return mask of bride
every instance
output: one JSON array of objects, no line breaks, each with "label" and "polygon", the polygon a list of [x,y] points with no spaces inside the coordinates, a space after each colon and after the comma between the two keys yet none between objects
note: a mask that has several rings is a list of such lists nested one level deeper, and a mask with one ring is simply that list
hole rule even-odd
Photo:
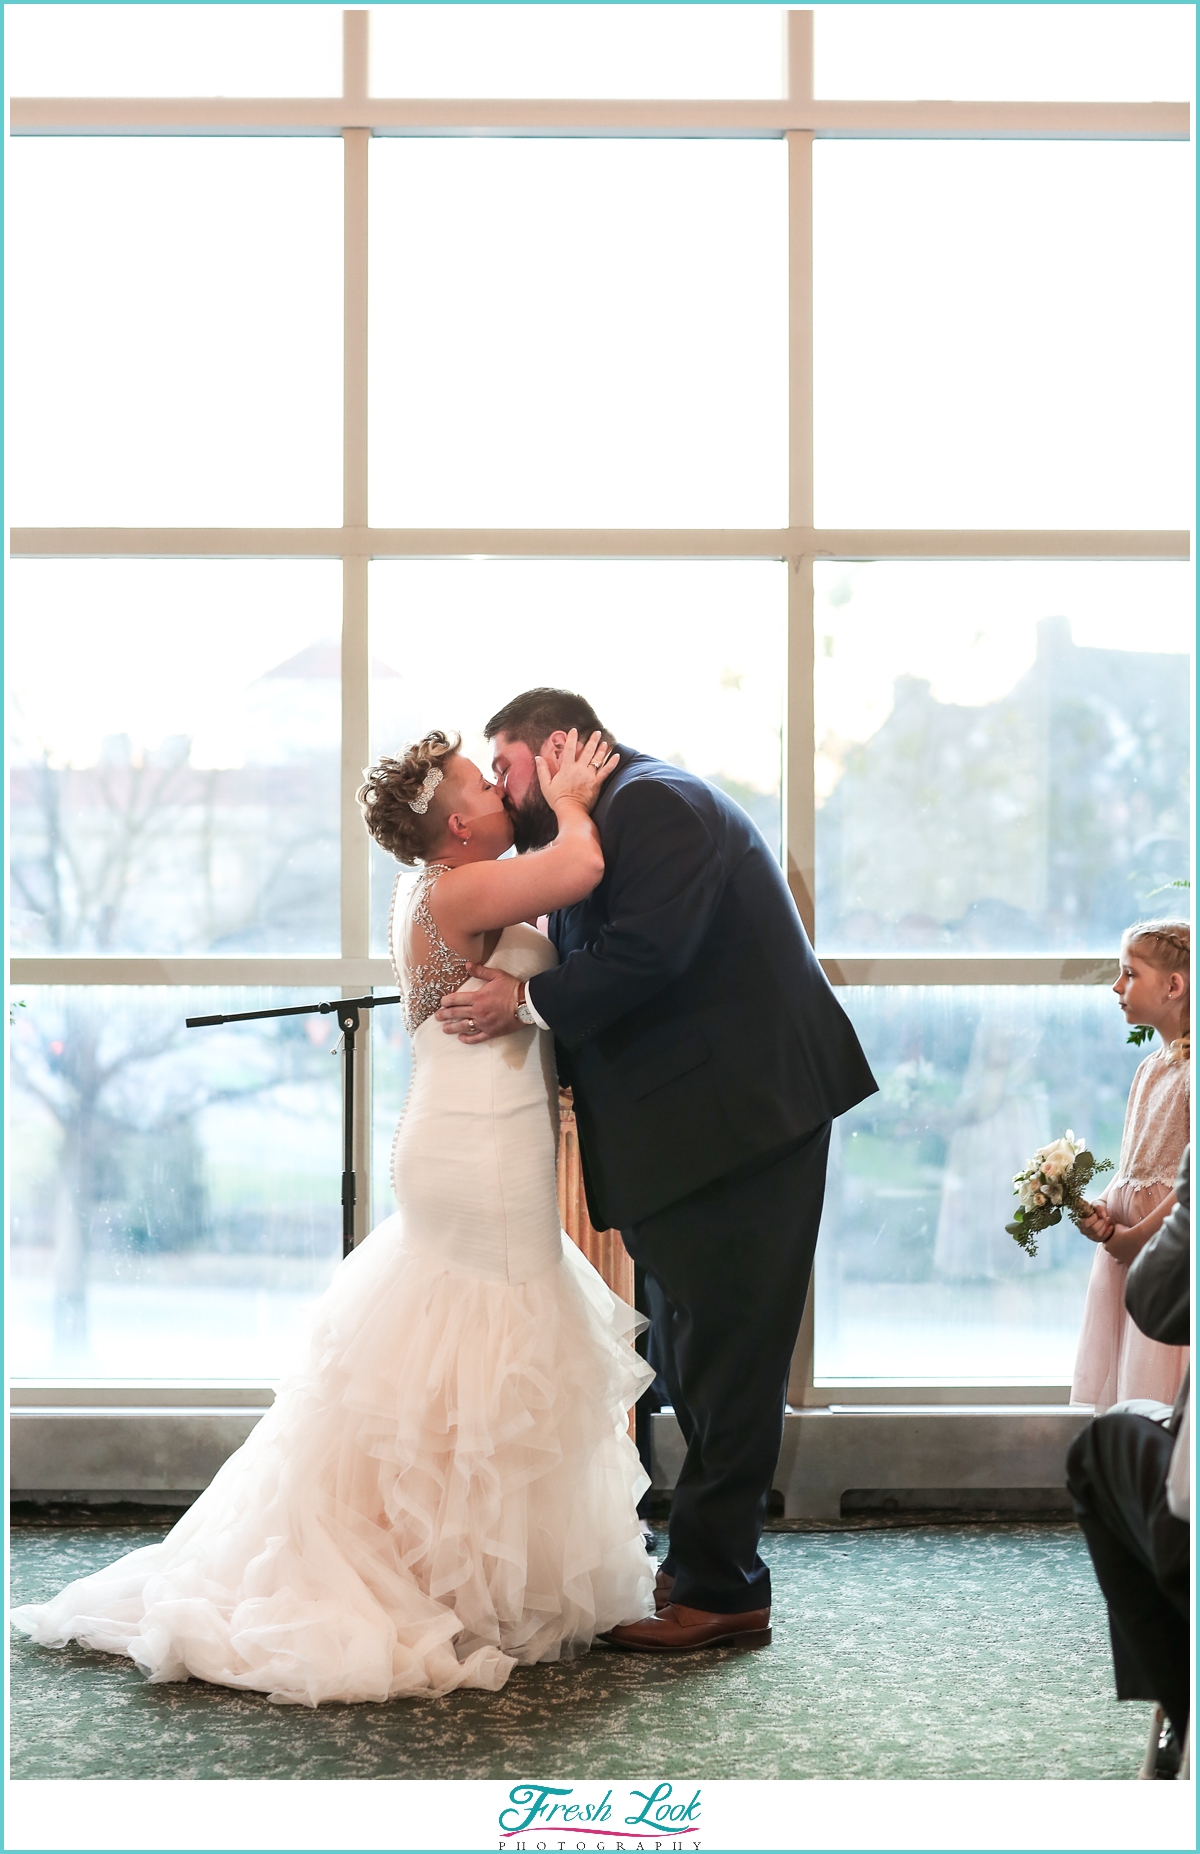
[{"label": "bride", "polygon": [[166,1538],[70,1585],[50,1602],[13,1610],[14,1625],[48,1647],[74,1641],[131,1658],[153,1682],[197,1678],[302,1704],[442,1695],[458,1687],[502,1688],[513,1666],[581,1654],[599,1633],[652,1611],[652,1574],[635,1511],[646,1481],[626,1427],[626,1412],[651,1376],[630,1345],[639,1318],[612,1293],[560,1229],[555,1190],[556,1087],[550,1035],[532,1025],[480,1044],[445,1035],[433,1016],[444,993],[469,985],[468,961],[527,978],[556,962],[552,944],[525,921],[584,898],[604,873],[590,810],[616,760],[596,735],[581,748],[572,733],[557,774],[538,761],[541,789],[558,817],[558,836],[544,851],[500,861],[513,832],[500,795],[445,733],[435,732],[371,769],[358,796],[369,830],[401,863],[424,865],[389,936],[413,1051],[414,1077],[392,1149],[398,1208],[341,1265],[310,1321],[303,1365],[281,1383],[274,1405]]}]

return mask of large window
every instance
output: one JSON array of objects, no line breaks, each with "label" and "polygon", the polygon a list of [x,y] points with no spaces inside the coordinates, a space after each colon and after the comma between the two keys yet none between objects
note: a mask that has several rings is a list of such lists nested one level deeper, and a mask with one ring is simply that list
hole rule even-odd
[{"label": "large window", "polygon": [[9,703],[11,783],[11,933],[14,952],[51,954],[337,954],[341,752],[340,584],[336,564],[329,561],[109,559],[14,561],[9,581]]},{"label": "large window", "polygon": [[375,139],[370,150],[370,517],[375,526],[629,528],[782,526],[787,505],[787,203],[787,157],[780,141]]},{"label": "large window", "polygon": [[[1066,1228],[1030,1263],[1003,1234],[1012,1175],[1033,1145],[1071,1125],[1113,1157],[1134,1062],[1107,989],[1119,928],[1188,879],[1193,11],[1175,6],[504,6],[7,8],[10,88],[9,677],[12,796],[13,1364],[28,1379],[269,1380],[338,1256],[338,1071],[327,1017],[187,1032],[184,1016],[392,987],[383,934],[395,868],[369,846],[352,795],[369,756],[433,725],[459,728],[474,753],[491,709],[533,681],[581,685],[617,734],[723,785],[762,827],[879,1075],[881,1092],[838,1124],[814,1294],[792,1392],[816,1403],[1066,1391],[1090,1248]],[[358,1235],[389,1211],[387,1156],[408,1070],[400,1020],[380,1011],[361,1043]]]},{"label": "large window", "polygon": [[1122,928],[1163,900],[1168,884],[1189,874],[1189,654],[1192,633],[1190,572],[1176,563],[912,562],[819,563],[815,571],[817,791],[817,934],[825,954],[906,952],[1115,954]]},{"label": "large window", "polygon": [[329,1058],[337,1027],[330,1017],[289,1017],[188,1033],[183,1017],[305,1003],[309,994],[278,989],[96,986],[25,987],[12,1040],[10,1323],[9,1369],[18,1377],[242,1379],[278,1375],[288,1365],[288,1335],[296,1314],[326,1286],[341,1251],[339,1069]]},{"label": "large window", "polygon": [[[464,750],[486,767],[490,755],[482,727],[506,698],[538,683],[584,689],[615,737],[699,773],[732,794],[754,819],[778,856],[780,850],[783,698],[787,640],[787,578],[784,563],[767,560],[506,560],[376,561],[370,575],[372,756],[435,726],[457,727],[464,736]],[[372,846],[372,952],[385,953],[388,905],[398,865]],[[454,639],[453,666],[446,654]]]},{"label": "large window", "polygon": [[1151,528],[1189,525],[1192,505],[1191,279],[1191,149],[1175,142],[835,141],[815,144],[813,197],[815,518],[820,526],[899,528]]},{"label": "large window", "polygon": [[1036,1258],[1025,1256],[1004,1230],[1012,1215],[1012,1171],[1056,1130],[1084,1130],[1099,1155],[1117,1156],[1133,1057],[1107,986],[915,986],[850,988],[843,996],[873,1063],[880,1091],[835,1124],[817,1272],[815,1376],[819,1382],[865,1381],[983,1385],[1020,1381],[1054,1384],[1071,1378],[1086,1287],[1094,1252],[1068,1222],[1041,1237]]},{"label": "large window", "polygon": [[118,137],[16,139],[8,178],[17,207],[9,227],[12,293],[9,301],[11,518],[19,523],[115,526],[337,524],[340,515],[342,159],[336,140]]}]

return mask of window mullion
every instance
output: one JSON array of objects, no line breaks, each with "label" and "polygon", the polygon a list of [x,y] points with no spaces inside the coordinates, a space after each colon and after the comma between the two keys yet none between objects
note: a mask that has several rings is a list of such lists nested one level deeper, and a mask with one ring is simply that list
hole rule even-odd
[{"label": "window mullion", "polygon": [[370,18],[368,9],[355,9],[343,11],[343,101],[356,106],[365,105],[369,92],[369,30]]},{"label": "window mullion", "polygon": [[[814,884],[815,818],[813,712],[813,579],[811,553],[807,550],[789,560],[787,674],[784,737],[784,836],[787,878],[808,934],[814,935]],[[812,134],[792,131],[788,135],[788,513],[789,531],[813,529],[813,400]],[[789,101],[810,100],[813,92],[813,13],[789,10],[785,18],[785,85]]]},{"label": "window mullion", "polygon": [[[818,528],[802,523],[783,528],[626,529],[614,528],[372,528],[348,523],[344,528],[153,528],[13,527],[9,550],[14,558],[387,558],[456,559],[477,554],[522,558],[718,559],[781,558],[807,553],[819,558],[854,560],[1190,560],[1190,535],[1187,529],[910,529],[906,530]],[[794,482],[801,476],[798,461],[791,473]]]},{"label": "window mullion", "polygon": [[343,132],[344,166],[344,350],[343,467],[344,475],[343,526],[349,528],[367,527],[367,230],[369,130],[349,129]]},{"label": "window mullion", "polygon": [[343,959],[336,956],[177,955],[161,957],[150,955],[34,955],[15,955],[9,960],[10,984],[21,986],[191,987],[295,987],[327,990],[340,987],[345,996],[359,995],[371,985],[391,983],[391,968],[387,959]]},{"label": "window mullion", "polygon": [[[341,827],[341,947],[343,958],[367,960],[370,952],[370,881],[369,844],[354,796],[370,756],[367,582],[367,560],[364,553],[343,556]],[[368,521],[367,294],[368,262],[368,128],[344,127],[344,290],[343,529],[364,530]],[[354,1239],[360,1242],[372,1226],[371,1177],[371,1017],[368,1013],[356,1044],[355,1071],[356,1116],[354,1165],[357,1178]],[[368,92],[368,13],[347,11],[343,19],[343,91],[348,104],[360,105]],[[343,995],[354,996],[359,987],[343,986]]]},{"label": "window mullion", "polygon": [[787,882],[809,937],[815,942],[815,786],[813,561],[809,554],[788,561],[787,655],[784,742],[784,834]]},{"label": "window mullion", "polygon": [[[783,836],[786,878],[808,935],[815,940],[814,590],[812,552],[808,550],[788,559],[787,661],[783,741]],[[813,134],[794,130],[786,135],[788,159],[788,528],[812,530],[814,515],[813,191]],[[811,100],[814,88],[813,12],[790,10],[785,16],[785,94],[790,102]],[[801,1406],[811,1399],[814,1374],[815,1274],[810,1280],[789,1378],[788,1400]]]},{"label": "window mullion", "polygon": [[350,125],[384,135],[648,137],[773,139],[796,130],[843,139],[1189,141],[1191,130],[1190,104],[1176,101],[848,100],[789,101],[753,99],[569,99],[373,98],[359,102],[334,98],[204,98],[12,97],[10,104],[10,134],[289,136],[336,135]]}]

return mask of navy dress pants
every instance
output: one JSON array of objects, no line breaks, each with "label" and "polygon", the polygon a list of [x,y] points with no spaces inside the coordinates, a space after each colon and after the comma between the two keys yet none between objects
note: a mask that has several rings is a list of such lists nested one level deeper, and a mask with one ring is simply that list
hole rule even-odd
[{"label": "navy dress pants", "polygon": [[770,1574],[757,1551],[780,1448],[787,1381],[810,1278],[823,1201],[830,1128],[828,1121],[784,1152],[720,1179],[622,1232],[627,1248],[644,1275],[653,1328],[653,1357],[670,1395],[688,1449],[670,1507],[670,1549],[662,1568],[675,1577],[673,1601],[727,1615],[770,1606]]},{"label": "navy dress pants", "polygon": [[1073,1442],[1067,1456],[1068,1485],[1108,1610],[1117,1699],[1147,1700],[1162,1705],[1182,1745],[1189,1720],[1189,1526],[1171,1514],[1166,1502],[1166,1478],[1176,1436],[1150,1417],[1116,1410],[1094,1420]]}]

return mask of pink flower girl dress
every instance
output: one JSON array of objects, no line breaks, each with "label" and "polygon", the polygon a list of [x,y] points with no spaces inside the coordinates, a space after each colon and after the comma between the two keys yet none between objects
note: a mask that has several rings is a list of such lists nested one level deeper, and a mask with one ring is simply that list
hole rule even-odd
[{"label": "pink flower girl dress", "polygon": [[[1129,1264],[1116,1261],[1102,1244],[1097,1244],[1086,1299],[1071,1394],[1072,1402],[1094,1405],[1097,1415],[1127,1398],[1144,1398],[1172,1404],[1188,1362],[1188,1347],[1170,1347],[1146,1338],[1125,1311],[1124,1293]],[[1110,1217],[1123,1226],[1134,1226],[1173,1191],[1180,1158],[1189,1139],[1190,1065],[1186,1059],[1169,1062],[1162,1048],[1141,1062],[1130,1089],[1117,1174],[1101,1199]]]}]

